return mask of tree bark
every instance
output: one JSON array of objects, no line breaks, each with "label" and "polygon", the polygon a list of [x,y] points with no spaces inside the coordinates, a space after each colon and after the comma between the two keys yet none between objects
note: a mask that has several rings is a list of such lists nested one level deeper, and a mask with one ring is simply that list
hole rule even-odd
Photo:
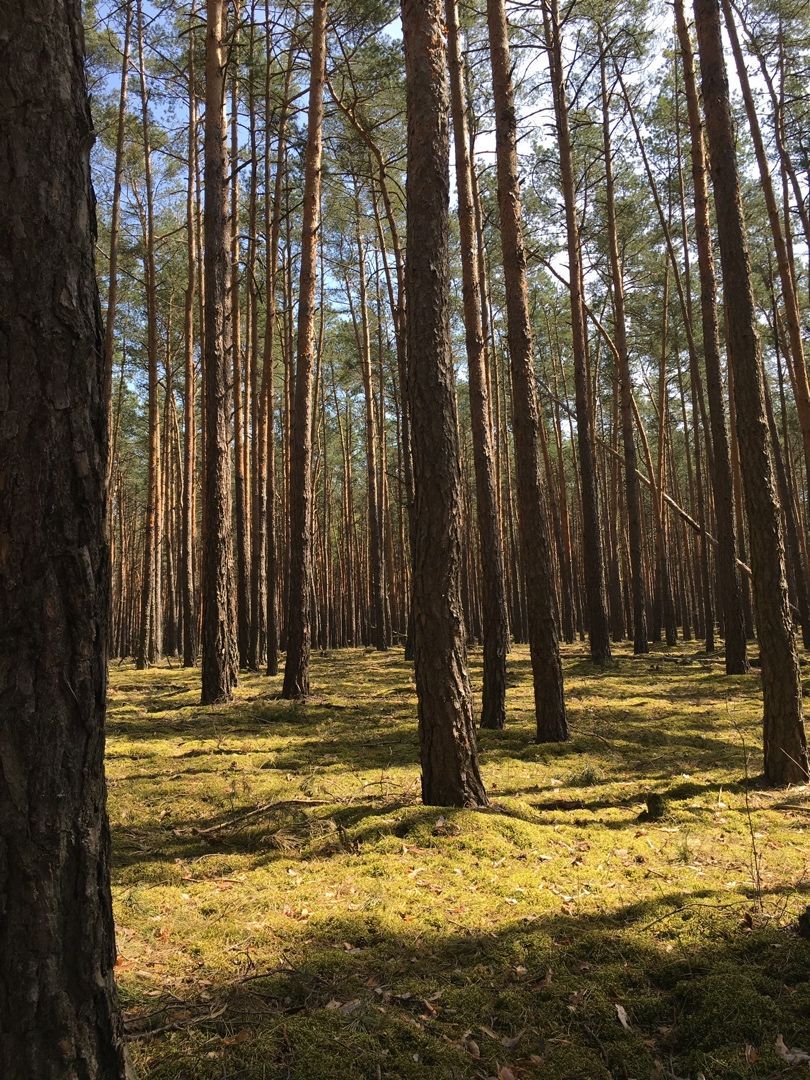
[{"label": "tree bark", "polygon": [[108,636],[109,565],[105,493],[107,452],[104,341],[94,267],[95,215],[89,168],[93,131],[85,79],[83,35],[79,0],[35,0],[4,9],[4,32],[9,43],[0,72],[0,487],[0,845],[0,1073],[10,1080],[122,1080],[128,1073],[113,976],[115,950],[109,874],[109,840],[103,758]]},{"label": "tree bark", "polygon": [[756,327],[756,318],[728,86],[723,50],[718,0],[695,0],[694,6],[707,133],[721,256],[731,366],[734,374],[734,405],[750,536],[756,622],[761,655],[761,671],[764,701],[764,751],[766,780],[775,786],[808,781],[807,744],[803,725],[801,680],[789,609],[779,504],[774,487],[764,400],[762,359]]},{"label": "tree bark", "polygon": [[312,517],[312,480],[311,476],[315,299],[321,191],[323,98],[326,51],[326,0],[314,0],[311,65],[304,189],[298,317],[297,354],[292,422],[289,500],[289,582],[286,660],[282,695],[288,699],[305,699],[309,693],[309,664],[311,637]]},{"label": "tree bark", "polygon": [[245,436],[245,399],[243,383],[243,364],[241,327],[240,224],[239,214],[240,194],[238,161],[239,153],[239,101],[237,61],[240,45],[237,28],[240,18],[240,0],[233,0],[233,14],[234,28],[230,64],[232,71],[231,80],[230,217],[229,222],[230,244],[230,282],[228,294],[231,338],[234,462],[234,561],[236,590],[237,638],[240,666],[248,666],[250,630],[250,599],[248,553],[246,441]]},{"label": "tree bark", "polygon": [[449,100],[442,0],[403,0],[402,19],[405,50],[408,130],[407,147],[407,223],[406,275],[407,383],[410,406],[414,483],[413,601],[414,657],[418,702],[423,802],[428,805],[481,806],[488,803],[478,767],[460,588],[462,511],[460,461],[449,320]]},{"label": "tree bark", "polygon": [[582,507],[582,555],[588,616],[588,629],[591,657],[598,664],[610,663],[611,657],[610,632],[606,605],[600,508],[598,494],[596,464],[592,435],[593,411],[588,382],[587,349],[583,301],[580,244],[571,138],[563,66],[561,32],[557,0],[548,0],[543,9],[557,128],[561,186],[565,208],[572,331],[576,410]]},{"label": "tree bark", "polygon": [[509,645],[502,544],[494,464],[485,339],[483,331],[481,282],[479,276],[479,238],[477,234],[467,120],[465,80],[459,37],[457,0],[446,0],[450,81],[461,250],[463,302],[468,366],[472,437],[481,568],[484,662],[481,725],[487,728],[503,728],[505,724],[506,658]]},{"label": "tree bark", "polygon": [[732,50],[760,175],[760,182],[769,220],[782,292],[787,330],[787,351],[793,375],[796,404],[802,435],[806,467],[810,475],[810,385],[804,353],[801,320],[796,292],[795,275],[788,240],[783,230],[766,151],[744,58],[738,36],[730,0],[721,0],[723,15]]},{"label": "tree bark", "polygon": [[612,154],[610,134],[611,129],[604,54],[601,55],[600,65],[603,111],[603,141],[605,167],[607,233],[611,267],[615,341],[617,357],[622,438],[624,458],[625,496],[627,510],[633,605],[633,638],[635,655],[649,652],[647,634],[642,535],[639,482],[636,475],[637,461],[632,410],[632,388],[627,341],[623,277],[617,235]]},{"label": "tree bark", "polygon": [[162,521],[160,493],[160,443],[156,275],[154,245],[154,206],[144,49],[144,36],[142,2],[137,0],[137,40],[144,168],[145,203],[143,220],[147,335],[148,399],[148,462],[146,527],[141,597],[141,624],[136,666],[142,669],[159,657],[162,651],[161,633],[162,625],[161,549]]},{"label": "tree bark", "polygon": [[387,648],[385,624],[385,591],[384,558],[377,462],[377,421],[371,361],[371,348],[366,278],[365,248],[361,230],[361,209],[359,181],[354,177],[354,197],[359,299],[359,319],[354,319],[364,394],[365,412],[367,502],[371,602],[370,606],[371,640],[377,649],[383,651]]},{"label": "tree bark", "polygon": [[525,586],[538,741],[560,741],[568,738],[559,647],[558,615],[549,530],[540,475],[540,439],[544,437],[540,424],[533,358],[518,171],[516,119],[505,6],[503,0],[487,0],[487,12],[495,110],[498,195],[512,389],[512,406],[519,512],[520,542]]},{"label": "tree bark", "polygon": [[[183,664],[187,667],[195,665],[197,654],[196,596],[195,589],[195,471],[196,449],[196,379],[194,355],[194,312],[197,265],[195,200],[195,180],[197,165],[197,118],[194,55],[190,30],[189,70],[188,167],[186,218],[188,275],[185,297],[184,318],[184,429],[183,493],[181,544],[181,577],[180,586],[183,617]],[[196,16],[195,4],[192,4],[191,26]]]},{"label": "tree bark", "polygon": [[114,333],[118,291],[118,254],[120,234],[120,210],[126,124],[125,122],[130,56],[130,47],[133,12],[132,0],[127,0],[125,8],[125,22],[120,84],[112,203],[110,225],[110,242],[108,276],[109,280],[105,321],[104,356],[104,398],[111,441],[111,447],[107,463],[106,484],[109,499],[111,486],[112,472],[115,462],[115,439],[113,435],[112,408],[112,373],[115,343]]},{"label": "tree bark", "polygon": [[204,376],[205,390],[205,451],[203,566],[202,704],[230,701],[237,680],[238,658],[235,624],[231,476],[227,414],[229,351],[226,318],[228,295],[228,255],[226,123],[224,113],[225,79],[223,38],[226,0],[206,0],[207,20],[206,43],[205,178],[204,224],[205,330]]},{"label": "tree bark", "polygon": [[731,461],[723,395],[717,310],[717,291],[709,216],[703,135],[695,78],[693,53],[682,0],[675,0],[676,27],[680,46],[689,121],[695,217],[695,233],[700,281],[703,348],[712,436],[714,475],[713,488],[718,541],[718,571],[725,636],[725,662],[727,674],[740,674],[748,671],[745,628],[740,580],[736,568],[736,548]]}]

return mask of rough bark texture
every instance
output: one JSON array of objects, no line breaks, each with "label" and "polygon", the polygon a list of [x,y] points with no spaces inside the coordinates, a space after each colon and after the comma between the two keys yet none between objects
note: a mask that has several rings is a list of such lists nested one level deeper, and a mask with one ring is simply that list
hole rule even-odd
[{"label": "rough bark texture", "polygon": [[495,109],[499,216],[506,295],[508,340],[512,387],[512,403],[518,497],[520,541],[525,586],[538,741],[561,741],[568,737],[563,690],[555,585],[547,520],[540,476],[540,430],[528,303],[525,248],[523,240],[516,143],[516,117],[504,0],[488,0],[487,11]]},{"label": "rough bark texture", "polygon": [[779,506],[774,488],[764,398],[762,361],[756,327],[756,319],[727,78],[723,53],[718,0],[695,0],[694,8],[702,79],[702,87],[720,246],[731,366],[734,374],[733,397],[751,545],[755,614],[760,651],[764,706],[765,779],[775,785],[802,782],[808,779],[808,754],[802,716],[801,681],[789,609]]},{"label": "rough bark texture", "polygon": [[289,569],[287,649],[282,697],[301,700],[309,695],[309,666],[311,635],[312,515],[312,483],[311,479],[315,301],[321,189],[323,97],[325,70],[326,0],[315,0],[313,12],[313,28],[305,174],[298,315],[297,358],[291,431]]},{"label": "rough bark texture", "polygon": [[740,582],[736,567],[736,545],[730,448],[724,407],[717,310],[717,291],[709,216],[703,135],[695,78],[692,47],[684,13],[683,0],[675,0],[676,24],[680,47],[689,120],[695,212],[695,240],[697,248],[701,295],[701,310],[704,354],[713,450],[713,487],[718,543],[718,575],[725,636],[725,663],[727,674],[745,673],[748,669],[744,618]]},{"label": "rough bark texture", "polygon": [[790,244],[781,220],[766,150],[744,57],[736,27],[732,6],[727,0],[721,0],[723,15],[734,59],[760,175],[760,182],[769,220],[781,287],[787,333],[786,348],[793,375],[795,400],[802,436],[806,467],[810,473],[810,384],[804,352],[801,316],[798,302]]},{"label": "rough bark texture", "polygon": [[486,364],[486,345],[483,331],[481,283],[479,277],[479,239],[477,231],[466,110],[465,80],[459,38],[457,0],[446,0],[448,46],[461,249],[464,310],[478,526],[480,539],[484,662],[481,725],[488,728],[502,728],[505,724],[506,658],[509,644],[502,542],[498,505]]},{"label": "rough bark texture", "polygon": [[462,510],[460,463],[449,322],[449,104],[442,0],[404,0],[402,13],[406,66],[408,133],[407,144],[407,202],[406,307],[408,387],[410,405],[414,482],[413,593],[415,671],[418,700],[423,802],[430,805],[478,806],[487,802],[478,766],[468,673],[460,584]]},{"label": "rough bark texture", "polygon": [[232,507],[230,458],[227,424],[227,397],[229,358],[226,319],[228,279],[228,233],[226,207],[226,128],[224,114],[224,0],[207,0],[204,229],[205,329],[204,376],[205,395],[205,444],[203,561],[202,704],[229,701],[237,679],[238,653],[235,630],[235,607],[231,517]]},{"label": "rough bark texture", "polygon": [[79,0],[32,0],[5,6],[3,62],[0,71],[0,425],[0,973],[0,1074],[7,1080],[114,1080],[127,1074],[113,976],[115,954],[109,878],[109,838],[103,765],[109,573],[105,528],[106,430],[102,325],[94,273],[95,216],[88,168],[92,131],[84,74],[84,47]]}]

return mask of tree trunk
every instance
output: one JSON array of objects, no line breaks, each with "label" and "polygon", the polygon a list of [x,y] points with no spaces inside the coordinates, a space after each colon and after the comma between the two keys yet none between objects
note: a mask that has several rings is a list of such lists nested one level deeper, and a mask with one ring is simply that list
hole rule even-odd
[{"label": "tree trunk", "polygon": [[[188,178],[186,216],[188,275],[185,297],[184,320],[184,438],[182,523],[180,568],[181,574],[180,586],[183,617],[183,664],[187,667],[195,665],[197,653],[195,571],[195,501],[196,417],[195,401],[196,387],[194,352],[194,319],[195,285],[197,269],[195,191],[194,192],[197,163],[197,135],[196,86],[193,48],[189,48]],[[192,5],[191,19],[192,25],[196,16],[195,5]]]},{"label": "tree trunk", "polygon": [[229,373],[229,343],[227,339],[226,308],[228,297],[228,228],[226,206],[226,126],[224,112],[224,40],[225,0],[207,0],[206,65],[204,249],[205,303],[205,451],[203,566],[202,704],[230,701],[237,680],[238,652],[235,630],[235,607],[232,541],[232,504],[227,412]]},{"label": "tree trunk", "polygon": [[161,555],[162,520],[160,494],[160,447],[156,275],[154,245],[154,207],[144,50],[143,16],[141,0],[137,2],[137,39],[144,167],[145,215],[143,220],[147,333],[148,400],[148,461],[146,527],[141,597],[141,621],[139,645],[136,661],[138,668],[144,668],[160,655],[162,622]]},{"label": "tree trunk", "polygon": [[718,542],[718,571],[725,636],[725,661],[727,674],[741,674],[748,670],[745,629],[740,581],[736,568],[736,548],[731,461],[724,403],[717,312],[717,293],[708,205],[703,136],[695,78],[692,46],[684,14],[683,0],[675,0],[676,27],[680,46],[689,121],[695,213],[695,232],[700,280],[703,344],[714,462],[713,488]]},{"label": "tree trunk", "polygon": [[444,37],[444,12],[441,0],[403,0],[402,17],[405,52],[408,129],[407,152],[407,211],[406,296],[407,354],[415,500],[413,562],[414,660],[418,700],[423,802],[428,805],[481,806],[488,803],[478,766],[460,589],[462,512],[460,460],[449,324],[449,126],[448,74]]},{"label": "tree trunk", "polygon": [[720,246],[731,366],[734,373],[734,404],[750,534],[756,622],[761,655],[761,669],[764,703],[765,780],[777,786],[808,781],[808,755],[802,716],[801,681],[789,609],[780,514],[774,486],[764,402],[762,358],[758,336],[732,118],[723,50],[718,0],[695,0],[695,15],[709,150]]},{"label": "tree trunk", "polygon": [[550,539],[540,476],[540,439],[544,437],[540,424],[533,359],[526,270],[526,254],[523,240],[516,142],[516,118],[504,0],[487,0],[487,12],[495,110],[498,195],[512,385],[512,408],[519,509],[520,540],[528,611],[528,632],[531,656],[538,741],[560,741],[568,738],[559,647],[558,616]]},{"label": "tree trunk", "polygon": [[[110,242],[108,276],[109,281],[105,322],[104,355],[104,397],[109,432],[113,433],[112,412],[112,375],[115,341],[114,332],[118,290],[118,253],[120,234],[120,209],[126,126],[125,122],[130,58],[130,44],[133,15],[133,0],[127,0],[125,11],[125,24],[120,83],[112,203],[110,225]],[[111,447],[108,456],[106,476],[107,497],[110,497],[112,471],[115,463],[115,439],[111,436]]]},{"label": "tree trunk", "polygon": [[596,474],[596,461],[592,439],[593,411],[589,389],[579,231],[577,219],[575,178],[563,66],[561,33],[557,0],[550,0],[543,10],[557,127],[561,185],[565,209],[568,257],[577,429],[582,505],[582,554],[588,615],[588,628],[591,656],[597,664],[609,663],[611,659],[610,631],[606,605],[600,511]]},{"label": "tree trunk", "polygon": [[460,231],[464,313],[469,382],[472,437],[481,568],[484,665],[481,725],[488,728],[502,728],[505,724],[506,661],[508,638],[503,557],[492,444],[492,429],[486,367],[486,344],[483,332],[481,284],[479,278],[478,236],[476,227],[467,121],[465,84],[459,37],[457,0],[446,0],[451,98],[455,147],[456,180]]},{"label": "tree trunk", "polygon": [[618,357],[618,372],[625,481],[625,497],[627,510],[633,605],[633,638],[635,655],[649,652],[647,633],[639,480],[636,475],[637,461],[632,410],[632,386],[627,343],[623,277],[617,237],[608,91],[603,53],[600,64],[603,111],[603,143],[605,158],[607,231],[611,265],[615,344]]},{"label": "tree trunk", "polygon": [[796,404],[802,435],[806,467],[810,474],[810,385],[804,353],[801,319],[796,292],[794,268],[788,241],[782,226],[767,155],[745,62],[737,32],[732,7],[728,0],[721,0],[722,10],[740,84],[756,158],[773,241],[782,293],[787,327],[787,351],[793,373]]},{"label": "tree trunk", "polygon": [[[239,48],[238,31],[234,29],[230,66],[233,72],[231,79],[231,141],[230,162],[231,174],[230,197],[230,285],[228,295],[231,336],[234,461],[234,518],[235,522],[234,555],[236,590],[237,636],[240,664],[247,667],[250,635],[250,602],[248,553],[246,449],[244,432],[245,400],[243,385],[243,367],[241,321],[241,306],[239,194],[239,105],[237,59]],[[238,26],[240,17],[239,0],[234,0],[233,16],[234,24]]]},{"label": "tree trunk", "polygon": [[354,177],[354,197],[359,299],[359,319],[353,317],[360,361],[365,407],[367,502],[371,602],[370,606],[371,640],[378,650],[386,650],[383,544],[377,466],[377,421],[371,362],[371,351],[364,243],[361,231],[361,210],[359,181]]},{"label": "tree trunk", "polygon": [[93,135],[83,64],[83,35],[79,0],[33,0],[4,9],[4,31],[11,43],[0,69],[0,242],[0,458],[4,483],[0,512],[0,808],[0,1075],[11,1080],[123,1080],[127,1073],[122,1027],[113,980],[115,951],[109,875],[109,835],[103,762],[110,564],[104,515],[107,449],[103,333],[94,271],[95,217],[88,161]]},{"label": "tree trunk", "polygon": [[309,695],[309,663],[311,636],[312,516],[312,481],[311,476],[315,294],[317,274],[318,235],[320,219],[323,99],[326,50],[326,0],[314,0],[310,84],[305,169],[298,318],[297,357],[292,418],[289,499],[289,583],[286,661],[282,694],[286,699],[303,699]]}]

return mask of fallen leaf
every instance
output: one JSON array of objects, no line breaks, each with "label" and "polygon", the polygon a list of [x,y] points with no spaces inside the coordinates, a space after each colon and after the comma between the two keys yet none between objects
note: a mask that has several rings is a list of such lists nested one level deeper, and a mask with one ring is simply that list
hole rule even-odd
[{"label": "fallen leaf", "polygon": [[760,1055],[757,1049],[752,1044],[746,1044],[745,1049],[745,1056],[746,1062],[750,1065],[756,1064],[759,1059]]},{"label": "fallen leaf", "polygon": [[464,1039],[463,1042],[464,1047],[473,1059],[480,1059],[480,1049],[477,1043],[472,1039]]},{"label": "fallen leaf", "polygon": [[628,1031],[631,1030],[626,1009],[620,1004],[616,1003],[615,1007],[619,1021],[623,1028]]},{"label": "fallen leaf", "polygon": [[524,1034],[525,1029],[520,1031],[513,1036],[506,1036],[502,1037],[501,1042],[505,1049],[510,1050],[515,1048]]},{"label": "fallen leaf", "polygon": [[777,1054],[790,1065],[798,1065],[810,1063],[810,1054],[798,1048],[789,1048],[785,1043],[782,1035],[780,1033],[776,1039],[774,1048]]},{"label": "fallen leaf", "polygon": [[225,1037],[221,1040],[224,1045],[231,1046],[238,1045],[247,1041],[250,1039],[251,1033],[248,1028],[243,1028],[231,1036]]}]

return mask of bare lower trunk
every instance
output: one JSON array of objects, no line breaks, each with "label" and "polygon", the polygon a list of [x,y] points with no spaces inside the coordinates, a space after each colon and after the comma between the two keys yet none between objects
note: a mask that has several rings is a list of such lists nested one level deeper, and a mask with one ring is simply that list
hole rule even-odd
[{"label": "bare lower trunk", "polygon": [[320,220],[323,100],[326,46],[326,0],[314,0],[310,89],[305,167],[298,320],[297,355],[291,437],[289,528],[289,583],[287,641],[283,696],[289,699],[307,698],[309,692],[309,664],[311,636],[312,516],[312,482],[311,478],[315,293],[317,274],[318,233]]},{"label": "bare lower trunk", "polygon": [[461,600],[461,474],[449,325],[449,109],[446,56],[443,33],[444,14],[442,0],[405,0],[402,11],[406,66],[408,133],[407,164],[407,255],[406,259],[408,391],[410,406],[415,499],[413,561],[414,656],[418,701],[423,801],[428,805],[481,806],[487,801],[478,766]]},{"label": "bare lower trunk", "polygon": [[747,672],[745,627],[740,582],[736,567],[736,548],[731,461],[723,395],[717,311],[717,292],[709,217],[703,136],[695,78],[692,48],[683,8],[683,0],[675,0],[676,25],[680,46],[689,121],[695,209],[695,234],[700,278],[703,342],[714,464],[713,488],[718,541],[718,572],[725,637],[725,662],[728,675]]},{"label": "bare lower trunk", "polygon": [[764,402],[762,361],[758,336],[729,95],[723,51],[718,0],[695,0],[695,14],[702,79],[702,87],[726,302],[730,363],[734,373],[734,403],[750,536],[756,622],[760,648],[764,709],[765,777],[774,785],[805,782],[808,778],[808,755],[802,716],[802,690],[788,602],[780,513],[774,486]]},{"label": "bare lower trunk", "polygon": [[226,158],[224,104],[224,0],[207,0],[206,67],[204,251],[205,291],[205,449],[203,566],[202,704],[230,701],[237,677],[238,653],[235,631],[235,607],[232,541],[232,512],[231,475],[227,419],[229,355],[226,322],[228,278],[228,232],[226,206]]},{"label": "bare lower trunk", "polygon": [[499,215],[506,297],[508,336],[512,385],[512,406],[519,512],[520,542],[527,603],[527,625],[531,656],[538,741],[560,741],[568,738],[559,647],[558,616],[550,539],[540,474],[540,440],[545,437],[540,425],[533,358],[516,146],[516,118],[504,0],[488,0],[487,12],[495,110]]},{"label": "bare lower trunk", "polygon": [[108,630],[109,562],[105,524],[106,427],[102,325],[94,270],[95,220],[88,159],[93,136],[83,65],[83,38],[79,0],[32,0],[4,11],[4,32],[14,47],[6,49],[0,75],[0,366],[0,458],[5,485],[0,504],[0,931],[0,1075],[11,1080],[123,1080],[127,1073],[122,1028],[113,979],[115,951],[109,875],[109,842],[103,762]]},{"label": "bare lower trunk", "polygon": [[484,668],[481,725],[488,728],[502,728],[505,724],[506,658],[508,647],[508,635],[502,543],[498,508],[486,363],[486,343],[483,332],[481,283],[479,277],[479,256],[467,126],[465,85],[459,37],[457,0],[446,0],[451,94],[455,146],[455,159],[461,246],[464,312],[469,383],[473,452],[482,579]]}]

